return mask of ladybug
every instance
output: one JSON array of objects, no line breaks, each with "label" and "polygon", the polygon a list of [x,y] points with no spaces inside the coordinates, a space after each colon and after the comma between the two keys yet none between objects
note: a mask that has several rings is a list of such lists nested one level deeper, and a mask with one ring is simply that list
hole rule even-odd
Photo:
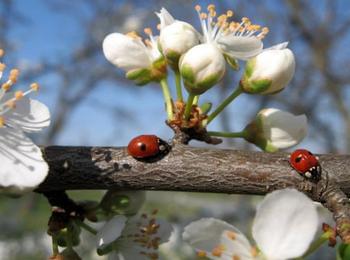
[{"label": "ladybug", "polygon": [[309,151],[305,149],[297,149],[291,154],[290,159],[290,165],[299,173],[306,178],[312,180],[317,181],[320,179],[321,175],[321,168],[318,159],[318,157],[314,155]]},{"label": "ladybug", "polygon": [[132,139],[129,143],[127,148],[128,154],[137,159],[145,159],[157,157],[158,155],[163,154],[167,151],[169,150],[169,145],[164,141],[155,135],[141,135]]}]

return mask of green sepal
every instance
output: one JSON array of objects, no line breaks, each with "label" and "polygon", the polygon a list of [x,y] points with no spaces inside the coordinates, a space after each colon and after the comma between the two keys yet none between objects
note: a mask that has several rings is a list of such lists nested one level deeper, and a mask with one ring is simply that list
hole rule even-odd
[{"label": "green sepal", "polygon": [[132,70],[127,72],[126,74],[126,78],[130,80],[138,80],[136,79],[141,78],[150,77],[151,74],[149,69],[140,69],[136,70]]},{"label": "green sepal", "polygon": [[238,69],[239,71],[239,65],[238,60],[232,57],[227,54],[224,54],[224,57],[226,61],[232,69],[237,71]]},{"label": "green sepal", "polygon": [[337,248],[336,259],[339,260],[349,260],[350,258],[350,244],[347,244],[344,243],[340,244]]},{"label": "green sepal", "polygon": [[203,103],[200,107],[202,114],[207,115],[210,111],[212,107],[212,103],[210,102],[205,102],[207,103]]},{"label": "green sepal", "polygon": [[262,93],[269,89],[269,88],[272,84],[272,81],[268,79],[250,80],[246,79],[248,78],[243,77],[243,78],[240,82],[240,86],[241,86],[244,92],[251,94],[257,94]]}]

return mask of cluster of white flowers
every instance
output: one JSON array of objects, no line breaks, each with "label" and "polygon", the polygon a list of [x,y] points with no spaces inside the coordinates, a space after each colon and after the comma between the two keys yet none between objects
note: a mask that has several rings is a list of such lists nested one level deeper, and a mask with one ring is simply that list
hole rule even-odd
[{"label": "cluster of white flowers", "polygon": [[[230,10],[221,15],[217,14],[215,6],[210,4],[204,12],[198,4],[195,8],[199,18],[202,32],[197,31],[192,25],[187,22],[176,20],[164,7],[156,14],[160,21],[159,27],[160,31],[159,36],[154,36],[149,28],[144,30],[150,39],[143,41],[134,31],[125,35],[120,33],[112,33],[103,40],[103,50],[106,57],[111,63],[126,71],[127,78],[134,80],[138,85],[143,85],[153,81],[160,81],[167,76],[167,63],[177,73],[181,76],[185,87],[189,95],[184,116],[184,120],[189,120],[194,97],[202,94],[212,87],[224,77],[227,62],[234,70],[239,68],[238,60],[246,61],[245,70],[239,84],[237,95],[233,94],[231,99],[214,111],[202,125],[204,128],[215,117],[240,93],[257,94],[274,94],[283,90],[293,77],[295,69],[295,61],[293,53],[287,46],[287,41],[263,50],[263,39],[269,31],[269,29],[253,23],[245,16],[238,22],[232,20],[234,13]],[[305,137],[307,130],[307,121],[305,116],[295,116],[283,111],[275,109],[265,109],[258,114],[256,120],[247,126],[244,133],[245,139],[253,143],[266,151],[274,151],[287,148],[297,144]],[[173,120],[173,106],[168,89],[163,90],[167,104],[168,120]],[[177,84],[178,99],[182,101],[182,94]]]},{"label": "cluster of white flowers", "polygon": [[[16,82],[18,77],[19,72],[16,68],[10,71],[8,80],[1,85],[0,94],[0,159],[1,163],[0,176],[0,190],[1,194],[17,195],[31,190],[38,186],[45,178],[48,172],[48,166],[44,159],[40,148],[33,143],[24,133],[38,132],[50,124],[50,114],[48,108],[40,102],[26,97],[33,92],[38,91],[39,87],[38,83],[33,83],[26,92],[19,91],[13,92],[9,91]],[[5,68],[4,64],[0,63],[0,79]],[[4,53],[0,50],[0,57]]]}]

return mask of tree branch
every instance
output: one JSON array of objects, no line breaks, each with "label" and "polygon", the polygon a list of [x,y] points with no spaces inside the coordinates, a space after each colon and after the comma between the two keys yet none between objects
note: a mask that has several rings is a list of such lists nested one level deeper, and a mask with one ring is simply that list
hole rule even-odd
[{"label": "tree branch", "polygon": [[176,144],[166,156],[150,162],[136,160],[127,154],[126,148],[98,147],[75,147],[53,146],[41,149],[50,167],[48,178],[38,187],[37,192],[45,193],[62,190],[81,189],[108,189],[115,188],[123,190],[155,190],[251,194],[262,195],[272,191],[288,187],[297,189],[306,193],[314,200],[320,202],[332,212],[337,225],[338,233],[346,243],[350,243],[350,206],[348,197],[350,193],[350,155],[320,155],[320,162],[322,169],[322,179],[317,184],[308,182],[293,170],[289,164],[288,153],[269,153],[234,150],[225,150],[189,147],[181,144]]}]

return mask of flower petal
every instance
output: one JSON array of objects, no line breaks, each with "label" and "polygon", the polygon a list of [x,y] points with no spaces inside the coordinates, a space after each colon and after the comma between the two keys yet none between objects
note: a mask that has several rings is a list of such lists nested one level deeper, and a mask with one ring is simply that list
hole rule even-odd
[{"label": "flower petal", "polygon": [[259,247],[268,259],[287,259],[299,257],[306,251],[313,239],[318,227],[318,216],[315,204],[306,196],[302,193],[292,189],[286,189],[269,193],[258,207],[255,219],[253,225],[253,236]]},{"label": "flower petal", "polygon": [[175,20],[171,14],[163,7],[158,14],[156,11],[156,14],[160,20],[161,29],[162,29],[167,26],[175,22]]},{"label": "flower petal", "polygon": [[[14,128],[18,128],[24,131],[29,132],[34,132],[42,130],[44,128],[49,126],[50,122],[50,114],[49,110],[46,105],[36,100],[31,99],[24,97],[20,100],[16,101],[16,107],[5,114],[6,123]],[[6,93],[1,101],[6,101],[13,97],[13,93]]]},{"label": "flower petal", "polygon": [[259,112],[258,116],[261,120],[263,128],[263,134],[269,141],[273,146],[279,149],[283,149],[288,148],[297,144],[301,142],[307,133],[307,119],[305,115],[300,115],[296,116],[288,112],[273,108],[267,108],[269,109],[264,109]]},{"label": "flower petal", "polygon": [[20,130],[7,127],[2,127],[0,130],[0,159],[1,163],[0,172],[0,191],[5,193],[14,194],[20,194],[34,189],[46,178],[48,171],[48,165],[44,160],[40,149],[27,137]]},{"label": "flower petal", "polygon": [[284,42],[277,44],[263,50],[263,51],[270,50],[281,50],[287,48],[287,47],[289,43],[290,42]]},{"label": "flower petal", "polygon": [[124,228],[126,224],[127,219],[125,216],[119,215],[114,217],[107,222],[105,224],[102,228],[97,234],[97,237],[98,247],[102,247],[107,245],[111,243],[120,237]]},{"label": "flower petal", "polygon": [[259,54],[263,49],[263,45],[262,41],[258,38],[254,36],[247,37],[245,36],[237,36],[230,34],[229,35],[220,37],[217,42],[218,46],[221,48],[223,52],[234,58],[245,60],[249,59]]},{"label": "flower petal", "polygon": [[207,256],[212,259],[215,259],[215,257],[212,253],[215,248],[222,245],[224,249],[223,252],[223,256],[228,257],[231,259],[235,254],[243,259],[251,259],[251,245],[247,239],[238,229],[231,225],[223,221],[217,219],[211,218],[204,218],[197,221],[195,221],[186,226],[183,233],[183,239],[189,243],[193,247],[197,250],[206,252]]},{"label": "flower petal", "polygon": [[117,33],[114,33],[107,35],[103,42],[103,51],[106,59],[116,66],[126,71],[144,68],[148,68],[151,64],[151,60],[148,54],[149,51],[140,38],[136,37],[130,37],[123,34]]}]

